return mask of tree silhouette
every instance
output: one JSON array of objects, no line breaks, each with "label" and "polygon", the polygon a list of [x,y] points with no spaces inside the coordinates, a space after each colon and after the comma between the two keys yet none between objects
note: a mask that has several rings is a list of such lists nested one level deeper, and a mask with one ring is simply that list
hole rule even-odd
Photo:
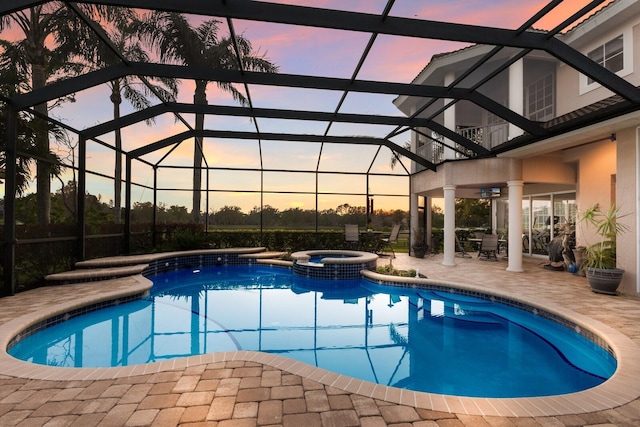
[{"label": "tree silhouette", "polygon": [[[113,115],[114,121],[121,116],[120,107],[124,99],[128,100],[136,110],[142,110],[151,106],[150,97],[157,97],[166,102],[175,102],[178,91],[176,80],[171,78],[151,77],[143,79],[137,76],[128,75],[121,78],[115,79],[107,83],[110,89],[110,100],[113,105]],[[108,36],[114,46],[126,60],[138,62],[149,62],[150,58],[137,37],[140,23],[134,13],[129,9],[116,9],[112,16],[114,23],[108,30]],[[114,177],[114,222],[118,224],[121,220],[122,166],[122,133],[120,127],[114,131],[115,158]],[[94,49],[83,54],[88,64],[94,65],[100,68],[115,64],[120,60],[110,47],[99,41],[95,35]],[[147,119],[147,124],[153,123],[154,119]]]},{"label": "tree silhouette", "polygon": [[[193,66],[236,70],[241,68],[250,71],[277,72],[278,68],[262,55],[254,53],[250,41],[242,36],[235,36],[235,42],[232,37],[219,37],[219,20],[208,20],[195,27],[182,14],[158,11],[154,11],[142,18],[141,34],[156,50],[162,61]],[[196,137],[194,147],[193,180],[193,206],[192,213],[194,222],[200,222],[201,189],[201,172],[203,156],[203,142],[201,137]],[[206,91],[209,80],[195,80],[194,104],[207,105]],[[229,82],[216,82],[217,86],[224,91],[231,93],[234,99],[244,106],[248,104],[247,98]],[[195,120],[195,131],[204,130],[204,114],[198,113]],[[240,56],[240,61],[233,49],[236,45]]]},{"label": "tree silhouette", "polygon": [[[24,38],[16,43],[16,49],[24,60],[31,78],[30,84],[32,91],[42,88],[49,82],[79,71],[78,65],[71,61],[80,49],[86,48],[86,44],[91,32],[74,11],[68,8],[64,1],[52,1],[0,17],[0,31],[15,24],[22,31]],[[49,128],[47,124],[48,110],[48,102],[34,106],[37,117],[33,119],[35,148],[40,155],[36,162],[36,173],[38,220],[42,225],[50,222],[51,197],[51,187],[50,178],[56,166],[46,154],[50,153]],[[75,7],[92,17],[108,18],[109,7],[78,4]]]}]

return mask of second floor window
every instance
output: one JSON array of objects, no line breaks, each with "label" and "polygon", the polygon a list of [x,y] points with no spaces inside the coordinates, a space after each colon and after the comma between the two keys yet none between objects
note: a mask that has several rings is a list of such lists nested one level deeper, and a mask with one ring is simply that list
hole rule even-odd
[{"label": "second floor window", "polygon": [[531,120],[538,121],[546,121],[552,119],[555,113],[554,104],[554,79],[552,73],[547,75],[533,82],[526,88],[525,97],[526,116]]},{"label": "second floor window", "polygon": [[[624,68],[624,58],[623,39],[623,35],[621,35],[598,47],[587,54],[588,57],[613,73],[620,71]],[[588,80],[588,85],[594,82],[590,77]]]}]

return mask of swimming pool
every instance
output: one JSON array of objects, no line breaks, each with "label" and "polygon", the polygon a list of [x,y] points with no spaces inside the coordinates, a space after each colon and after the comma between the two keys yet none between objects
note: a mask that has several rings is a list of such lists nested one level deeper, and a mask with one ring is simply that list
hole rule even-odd
[{"label": "swimming pool", "polygon": [[[113,307],[114,317],[102,310],[73,318],[19,341],[9,352],[31,362],[61,366],[120,366],[157,361],[197,354],[241,349],[275,353],[330,370],[381,384],[421,391],[468,396],[508,397],[559,394],[592,387],[602,382],[615,371],[616,360],[608,352],[561,325],[516,307],[493,304],[491,300],[473,298],[463,292],[436,286],[389,288],[367,280],[319,281],[293,276],[289,270],[271,267],[230,266],[177,271],[156,276],[150,297]],[[553,344],[538,349],[540,343]],[[550,366],[541,364],[554,360]],[[532,369],[542,367],[537,373]]]}]

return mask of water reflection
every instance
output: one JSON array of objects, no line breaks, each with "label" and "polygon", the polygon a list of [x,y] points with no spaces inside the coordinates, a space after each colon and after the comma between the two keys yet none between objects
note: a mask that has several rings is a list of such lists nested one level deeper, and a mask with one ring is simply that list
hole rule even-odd
[{"label": "water reflection", "polygon": [[[311,280],[292,275],[287,271],[264,267],[220,267],[194,272],[177,272],[157,277],[149,298],[74,318],[27,338],[10,350],[13,355],[36,363],[60,366],[121,366],[159,361],[205,353],[238,350],[257,350],[279,354],[336,372],[383,384],[423,391],[462,395],[503,397],[562,393],[592,387],[613,373],[616,364],[601,351],[584,351],[584,340],[556,325],[538,322],[533,316],[485,301],[450,293],[402,288],[389,288],[358,280],[341,282]],[[506,317],[517,318],[515,323],[507,321]],[[542,333],[552,337],[541,338]]]}]

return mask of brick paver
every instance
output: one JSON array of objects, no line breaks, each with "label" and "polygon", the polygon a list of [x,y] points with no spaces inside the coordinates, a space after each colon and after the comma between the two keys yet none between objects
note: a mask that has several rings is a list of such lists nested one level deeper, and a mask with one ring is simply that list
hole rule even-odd
[{"label": "brick paver", "polygon": [[[229,360],[151,374],[143,374],[112,380],[54,381],[13,378],[9,375],[0,375],[0,426],[163,426],[205,426],[228,427],[278,426],[287,427],[380,427],[389,425],[397,427],[414,427],[617,426],[640,426],[640,399],[610,410],[549,417],[494,417],[437,411],[401,405],[328,386],[307,378],[254,362]],[[640,299],[628,297],[612,297],[592,294],[582,279],[568,274],[545,271],[530,263],[525,274],[505,273],[506,263],[485,263],[472,259],[459,260],[459,267],[443,267],[438,257],[417,261],[401,255],[393,261],[397,268],[418,263],[421,272],[431,277],[446,276],[450,280],[496,282],[495,286],[518,292],[523,296],[542,295],[558,304],[565,300],[570,309],[596,318],[640,343]],[[81,292],[97,292],[95,285],[61,286],[54,291],[45,288],[20,294],[5,300],[9,304],[0,304],[0,325],[10,320],[16,312],[40,307],[40,298],[49,298],[49,302],[71,300]]]},{"label": "brick paver", "polygon": [[271,400],[265,401],[259,403],[258,420],[258,425],[266,425],[279,424],[282,422],[283,412],[283,402],[279,400]]}]

